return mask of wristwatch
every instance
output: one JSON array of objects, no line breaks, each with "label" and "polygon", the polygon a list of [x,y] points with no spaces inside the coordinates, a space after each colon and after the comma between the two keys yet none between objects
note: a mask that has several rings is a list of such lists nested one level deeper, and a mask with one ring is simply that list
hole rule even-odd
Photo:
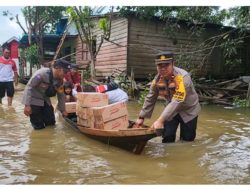
[{"label": "wristwatch", "polygon": [[144,121],[144,118],[143,117],[139,117],[139,119],[143,119]]}]

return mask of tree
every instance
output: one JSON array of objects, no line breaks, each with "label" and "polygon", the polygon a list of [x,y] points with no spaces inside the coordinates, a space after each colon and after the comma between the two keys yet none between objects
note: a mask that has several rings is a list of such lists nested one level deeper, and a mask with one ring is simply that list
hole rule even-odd
[{"label": "tree", "polygon": [[[104,41],[104,40],[108,40],[110,37],[111,23],[113,8],[110,9],[109,18],[109,22],[108,19],[104,17],[99,19],[98,25],[94,17],[94,16],[99,15],[102,13],[105,8],[106,7],[96,7],[92,8],[87,6],[81,7],[82,6],[77,7],[75,6],[73,7],[69,7],[67,11],[70,15],[71,18],[74,22],[77,28],[82,43],[86,43],[88,50],[90,54],[91,62],[90,66],[91,78],[94,79],[95,77],[95,64],[96,58],[101,47]],[[102,32],[101,36],[97,36],[95,32],[95,29],[97,29],[97,25]]]},{"label": "tree", "polygon": [[[205,24],[209,22],[211,23],[220,24],[223,22],[225,15],[219,13],[219,7],[207,7],[197,6],[189,7],[179,6],[173,7],[167,6],[161,7],[163,6],[151,7],[141,7],[134,6],[136,7],[118,7],[119,12],[122,16],[126,16],[131,14],[136,16],[142,19],[146,19],[147,20],[156,17],[160,20],[166,23],[166,27],[164,31],[168,37],[174,44],[178,44],[177,31],[182,30],[183,25],[179,23],[184,20],[188,28],[185,28],[187,38],[193,38],[201,36],[205,28]],[[196,55],[188,52],[190,48],[190,44],[186,43],[180,47],[180,53],[176,56],[177,62],[182,63],[182,67],[183,67],[189,70],[192,70],[190,62]],[[201,47],[198,48],[201,49]]]},{"label": "tree", "polygon": [[34,65],[39,66],[35,63],[38,63],[39,56],[38,55],[38,46],[35,44],[32,45],[24,49],[21,49],[20,54],[21,54],[20,57],[22,59],[26,59],[24,60],[29,61],[30,65],[29,77],[30,76],[32,76],[32,67],[33,69]]},{"label": "tree", "polygon": [[209,22],[219,24],[221,24],[224,19],[224,17],[219,10],[219,7],[213,6],[207,7],[209,6],[188,6],[177,6],[173,7],[169,6],[156,6],[158,7],[149,6],[143,7],[145,6],[136,7],[138,6],[130,7],[132,6],[128,7],[118,7],[119,12],[124,16],[134,13],[135,15],[141,17],[139,18],[149,19],[156,16],[165,21],[168,20],[176,19],[181,20],[186,20],[191,23],[199,23],[203,22],[204,23]]},{"label": "tree", "polygon": [[249,6],[246,6],[242,7],[234,7],[229,9],[228,14],[228,19],[232,20],[231,21],[230,24],[235,26],[244,30],[249,30],[250,28],[250,8]]},{"label": "tree", "polygon": [[[179,23],[180,20],[185,21],[189,27],[187,31],[188,37],[195,36],[200,36],[202,32],[205,28],[205,23],[211,23],[220,25],[223,27],[224,21],[231,20],[230,25],[237,27],[229,31],[227,31],[216,36],[213,36],[207,39],[197,47],[197,51],[205,53],[204,59],[200,66],[201,67],[203,66],[209,56],[213,52],[214,48],[219,47],[223,49],[223,54],[227,65],[235,66],[241,63],[241,60],[236,56],[238,53],[237,49],[242,45],[244,38],[247,38],[247,29],[249,32],[250,22],[250,7],[235,7],[228,10],[224,9],[219,9],[219,7],[212,6],[208,7],[199,6],[179,7],[159,7],[139,7],[136,6],[132,7],[118,7],[119,13],[124,16],[128,15],[133,14],[143,19],[150,19],[156,17],[161,20],[167,23],[168,27],[164,30],[171,38],[173,44],[177,44],[176,31],[180,30],[182,26]],[[192,58],[196,54],[193,52],[188,52],[189,48],[182,47],[180,51],[182,53],[177,57],[178,61],[185,64],[181,66],[187,67],[191,65],[184,63],[189,63]],[[237,32],[237,35],[234,34]]]},{"label": "tree", "polygon": [[228,10],[224,10],[225,16],[226,14],[226,18],[229,22],[229,25],[236,27],[230,31],[226,33],[221,37],[223,37],[221,41],[221,46],[223,50],[223,54],[225,59],[225,63],[228,67],[233,69],[235,67],[241,64],[242,63],[242,59],[240,55],[240,52],[245,42],[244,40],[248,38],[249,39],[250,38],[249,34],[250,28],[250,7],[246,7],[242,6],[244,7],[235,7],[231,8]]},{"label": "tree", "polygon": [[[32,45],[33,43],[37,44],[38,48],[38,56],[39,56],[38,60],[40,64],[43,63],[44,56],[43,45],[43,37],[45,33],[51,33],[55,30],[55,26],[56,24],[63,15],[63,14],[66,9],[66,7],[58,6],[27,6],[22,9],[22,13],[25,19],[25,21],[26,27],[25,27],[20,23],[19,19],[19,15],[14,16],[10,13],[8,11],[4,11],[3,14],[5,16],[9,16],[10,20],[15,20],[19,27],[23,30],[24,34],[28,34],[28,39],[29,45]],[[32,39],[33,37],[35,40],[34,42]]]}]

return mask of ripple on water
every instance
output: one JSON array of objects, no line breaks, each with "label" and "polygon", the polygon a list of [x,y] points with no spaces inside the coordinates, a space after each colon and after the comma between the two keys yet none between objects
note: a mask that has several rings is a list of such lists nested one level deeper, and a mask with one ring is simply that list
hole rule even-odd
[{"label": "ripple on water", "polygon": [[[88,138],[66,127],[64,122],[57,117],[57,123],[56,127],[38,131],[34,131],[30,125],[29,119],[23,115],[23,105],[20,104],[21,94],[16,94],[13,109],[9,109],[5,106],[0,107],[0,184],[95,184],[174,184],[211,183],[236,184],[250,183],[249,176],[250,157],[249,152],[250,144],[249,140],[250,132],[250,124],[248,111],[230,110],[221,110],[217,107],[211,111],[209,106],[203,106],[202,113],[199,118],[198,134],[194,143],[182,143],[178,142],[171,145],[162,144],[159,139],[152,139],[147,145],[142,155],[134,155],[125,151],[104,145]],[[134,106],[134,104],[129,104],[129,113],[131,118],[137,118],[141,106]],[[156,120],[164,107],[156,105],[156,109],[149,123]]]},{"label": "ripple on water", "polygon": [[2,141],[1,137],[0,139],[0,146],[6,146],[10,144],[10,143],[6,141]]},{"label": "ripple on water", "polygon": [[250,141],[249,137],[242,136],[233,134],[225,134],[218,139],[217,143],[208,147],[208,153],[204,154],[204,155],[200,160],[200,165],[207,167],[210,172],[207,174],[211,181],[217,183],[231,184],[244,183],[249,176],[248,170],[250,163],[250,153],[249,151]]}]

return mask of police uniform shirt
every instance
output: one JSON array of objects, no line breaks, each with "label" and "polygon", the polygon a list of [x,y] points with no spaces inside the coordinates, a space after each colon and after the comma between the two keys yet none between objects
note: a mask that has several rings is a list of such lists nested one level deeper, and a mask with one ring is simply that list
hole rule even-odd
[{"label": "police uniform shirt", "polygon": [[[45,102],[49,105],[51,105],[51,101],[50,98],[45,95],[45,91],[46,91],[50,83],[49,78],[50,73],[50,69],[48,68],[42,68],[38,70],[37,70],[33,76],[31,78],[25,88],[22,102],[23,104],[28,106],[33,105],[40,106],[44,106],[44,102]],[[58,109],[62,112],[66,111],[65,110],[65,104],[64,93],[63,89],[57,92],[58,105]],[[60,80],[53,79],[53,82],[54,86],[61,86],[63,81],[58,81]]]},{"label": "police uniform shirt", "polygon": [[[198,96],[194,88],[190,75],[184,70],[180,68],[176,67],[174,67],[174,71],[173,72],[174,76],[180,76],[183,80],[185,91],[185,97],[183,100],[179,100],[173,97],[171,97],[171,98],[161,115],[167,121],[169,121],[173,119],[178,113],[186,124],[188,122],[197,116],[200,110],[200,106]],[[157,98],[159,94],[159,91],[155,84],[151,84],[150,90],[148,94],[145,98],[144,104],[140,113],[139,116],[143,118],[150,118],[152,114]],[[155,80],[158,76],[158,74],[155,78]]]}]

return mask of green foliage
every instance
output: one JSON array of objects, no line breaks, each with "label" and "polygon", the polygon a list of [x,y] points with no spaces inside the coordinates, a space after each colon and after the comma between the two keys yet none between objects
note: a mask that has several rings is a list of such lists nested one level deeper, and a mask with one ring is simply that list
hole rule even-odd
[{"label": "green foliage", "polygon": [[181,48],[181,52],[177,55],[176,56],[176,63],[175,65],[179,67],[183,68],[189,71],[189,72],[191,75],[194,69],[195,69],[195,65],[194,64],[190,64],[194,58],[195,56],[192,54],[185,54],[185,52],[186,48]]},{"label": "green foliage", "polygon": [[134,14],[140,18],[143,19],[150,19],[155,16],[155,14],[159,11],[159,7],[145,6],[144,7],[140,6],[139,7],[137,6],[125,6],[123,7],[117,7],[117,11],[118,10],[120,15],[124,16],[128,16],[129,15]]},{"label": "green foliage", "polygon": [[[16,22],[25,34],[28,34],[29,45],[36,44],[37,44],[39,61],[43,63],[44,56],[43,41],[43,37],[44,33],[51,33],[55,32],[55,28],[57,23],[58,23],[59,19],[61,19],[64,14],[66,7],[58,6],[25,6],[25,7],[21,9],[23,15],[25,20],[26,26],[26,27],[22,26],[22,25],[19,21],[18,15],[15,16],[15,20]],[[8,16],[10,20],[14,20],[14,18],[13,14],[8,11],[4,11],[3,14],[4,16]],[[38,61],[32,60],[35,58],[31,58],[33,63],[31,66],[35,65],[33,64],[38,64]]]},{"label": "green foliage", "polygon": [[90,71],[90,67],[87,67],[85,71],[84,69],[83,72],[82,78],[85,80],[89,80],[91,77]]},{"label": "green foliage", "polygon": [[78,6],[73,6],[75,7],[70,7],[67,9],[67,13],[68,13],[75,24],[81,40],[82,40],[82,43],[86,43],[87,46],[90,53],[91,62],[90,67],[90,73],[91,77],[95,78],[95,68],[96,48],[96,37],[94,34],[94,23],[92,18],[91,20],[91,16],[93,16],[93,10],[91,7],[85,6],[81,7],[83,6],[76,7]]},{"label": "green foliage", "polygon": [[130,81],[131,82],[128,78],[126,73],[124,72],[122,72],[122,73],[117,76],[116,75],[115,81],[118,83],[119,87],[126,91],[129,95],[130,93],[130,85],[131,87],[130,83],[131,85]]},{"label": "green foliage", "polygon": [[150,88],[148,87],[147,87],[141,92],[140,91],[140,96],[139,97],[138,102],[140,105],[144,105],[143,104],[145,100],[145,98],[149,92]]},{"label": "green foliage", "polygon": [[250,30],[249,29],[250,13],[250,7],[248,6],[243,6],[239,7],[234,7],[229,9],[228,16],[227,16],[229,20],[231,20],[230,24],[235,26],[239,28],[246,29]]},{"label": "green foliage", "polygon": [[98,24],[99,28],[103,31],[104,35],[108,35],[107,34],[109,31],[109,26],[110,28],[107,18],[101,18],[100,20],[99,18]]},{"label": "green foliage", "polygon": [[66,11],[66,7],[60,6],[27,6],[22,9],[22,13],[26,21],[34,26],[35,29],[36,27],[36,32],[45,32],[50,33],[54,31],[57,23],[62,17],[64,14],[65,9]]},{"label": "green foliage", "polygon": [[161,7],[163,6],[127,6],[125,7],[118,7],[119,13],[124,16],[127,16],[131,14],[134,14],[139,17],[145,19],[150,19],[154,17],[155,16],[159,17],[160,19],[164,21],[176,19],[180,20],[184,20],[188,21],[193,24],[208,22],[219,24],[224,20],[225,16],[225,14],[221,14],[220,10],[219,12],[219,7],[213,6],[174,6],[176,7],[167,6]]},{"label": "green foliage", "polygon": [[[118,7],[119,13],[124,16],[134,15],[142,19],[152,19],[156,17],[166,23],[165,31],[168,38],[173,41],[173,45],[178,45],[178,39],[176,35],[178,31],[185,30],[188,38],[193,37],[201,37],[202,34],[205,28],[205,24],[208,23],[223,25],[225,21],[229,22],[231,26],[235,26],[239,29],[224,33],[227,35],[221,36],[217,36],[211,37],[212,40],[200,44],[197,48],[197,50],[202,50],[206,54],[200,66],[201,68],[204,64],[214,48],[219,46],[223,51],[226,66],[231,69],[241,64],[240,53],[239,49],[242,47],[243,39],[247,37],[247,32],[250,28],[250,6],[235,7],[228,9],[220,9],[216,6],[173,6],[175,7],[167,6],[163,7],[157,6],[146,7],[146,6],[141,7],[135,6],[128,6],[124,7]],[[189,44],[179,46],[180,52],[175,52],[178,54],[177,59],[177,63],[182,64],[179,66],[192,71],[191,65],[192,61],[196,57],[195,53],[187,55],[190,50]],[[180,24],[185,20],[186,26]],[[232,36],[236,33],[240,34],[237,36]]]},{"label": "green foliage", "polygon": [[9,17],[9,18],[11,21],[14,20],[14,15],[10,12],[7,10],[6,10],[2,12],[2,15],[5,16]]},{"label": "green foliage", "polygon": [[237,107],[250,107],[250,100],[244,99],[239,99],[237,96],[235,99],[234,97],[233,105]]},{"label": "green foliage", "polygon": [[[68,7],[67,11],[77,28],[79,34],[82,41],[82,43],[86,43],[87,46],[90,54],[91,60],[90,69],[91,77],[94,78],[95,76],[95,60],[98,53],[102,44],[104,39],[108,39],[109,29],[110,26],[104,18],[100,19],[100,20],[97,26],[95,15],[100,15],[105,8],[106,7],[95,7],[83,6],[76,7],[78,6]],[[102,29],[102,34],[98,35],[95,33],[98,26]]]},{"label": "green foliage", "polygon": [[[145,87],[143,91],[142,92],[141,91],[138,99],[138,103],[141,105],[143,105],[143,104],[145,100],[145,98],[149,92],[150,88],[151,87]],[[154,79],[155,75],[153,74],[149,74],[147,78],[147,81],[150,82]]]},{"label": "green foliage", "polygon": [[225,59],[225,65],[229,66],[229,69],[232,69],[237,66],[241,64],[242,62],[241,58],[239,56],[238,49],[242,46],[243,42],[243,40],[241,40],[238,38],[236,38],[224,37],[224,41],[222,43],[223,54]]},{"label": "green foliage", "polygon": [[[155,17],[162,21],[166,24],[164,30],[167,38],[171,40],[173,44],[178,46],[179,52],[174,52],[177,54],[176,58],[177,62],[181,67],[190,71],[191,72],[198,65],[189,64],[192,63],[196,56],[195,54],[187,54],[190,50],[191,41],[185,44],[179,45],[178,38],[176,35],[184,30],[186,31],[187,38],[200,38],[205,29],[205,23],[223,24],[222,23],[226,16],[225,12],[221,14],[218,7],[212,6],[207,7],[203,6],[189,6],[163,7],[157,6],[159,7],[119,7],[120,14],[126,16],[131,14],[143,19],[152,19]],[[187,24],[183,25],[183,20]]]},{"label": "green foliage", "polygon": [[35,44],[32,45],[24,49],[21,49],[20,55],[21,53],[21,58],[24,58],[29,61],[32,67],[35,65],[38,65],[39,64],[38,57],[38,46]]},{"label": "green foliage", "polygon": [[156,74],[154,73],[150,73],[149,75],[148,73],[147,79],[149,82],[153,80]]},{"label": "green foliage", "polygon": [[[70,16],[76,25],[78,30],[79,34],[82,35],[85,40],[89,43],[95,38],[95,36],[93,32],[94,28],[96,27],[94,19],[92,17],[95,15],[100,15],[104,9],[106,7],[97,7],[81,6],[77,7],[76,6],[72,7],[68,7],[66,11]],[[103,31],[107,31],[108,29],[107,19],[103,18],[101,20],[100,18],[99,26]]]}]

